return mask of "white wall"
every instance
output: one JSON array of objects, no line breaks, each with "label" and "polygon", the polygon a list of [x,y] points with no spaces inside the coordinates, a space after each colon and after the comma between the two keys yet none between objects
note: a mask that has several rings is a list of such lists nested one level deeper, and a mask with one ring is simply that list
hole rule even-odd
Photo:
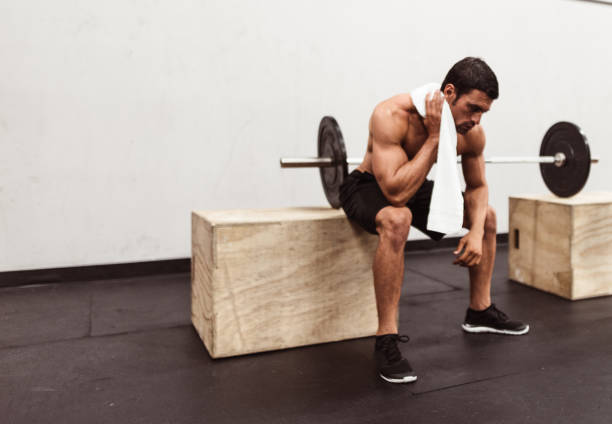
[{"label": "white wall", "polygon": [[[612,157],[608,109],[612,99],[611,6],[565,0],[519,1],[306,1],[178,1],[130,0],[82,1],[2,0],[0,8],[0,271],[188,257],[190,253],[190,211],[196,209],[253,208],[326,204],[316,170],[280,170],[279,156],[314,155],[317,124],[324,114],[333,114],[341,124],[350,157],[364,154],[369,114],[378,101],[428,81],[441,80],[452,63],[468,54],[484,57],[495,71],[500,82],[500,98],[483,122],[488,136],[486,155],[536,155],[545,129],[558,120],[576,121],[589,136],[593,152],[604,159],[593,169],[586,190],[608,189],[612,172],[607,158]],[[488,167],[491,203],[499,212],[499,232],[507,231],[507,196],[522,192],[545,192],[537,166],[524,165]]]}]

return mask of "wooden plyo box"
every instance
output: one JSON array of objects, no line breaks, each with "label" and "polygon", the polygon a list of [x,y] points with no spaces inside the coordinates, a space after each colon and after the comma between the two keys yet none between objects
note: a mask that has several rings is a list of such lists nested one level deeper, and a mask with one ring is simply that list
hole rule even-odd
[{"label": "wooden plyo box", "polygon": [[378,238],[366,232],[348,220],[342,211],[329,208],[285,208],[283,209],[200,211],[192,211],[191,314],[192,322],[211,356],[217,358],[374,335],[377,328],[377,315],[371,266]]},{"label": "wooden plyo box", "polygon": [[521,196],[509,197],[509,279],[573,300],[612,294],[612,192],[599,193],[583,193],[570,198],[559,198],[553,195]]}]

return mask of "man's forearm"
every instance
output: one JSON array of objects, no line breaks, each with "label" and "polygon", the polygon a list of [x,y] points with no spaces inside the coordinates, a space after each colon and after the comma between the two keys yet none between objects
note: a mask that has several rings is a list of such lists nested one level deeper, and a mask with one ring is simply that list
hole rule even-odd
[{"label": "man's forearm", "polygon": [[424,181],[427,175],[437,158],[438,142],[438,137],[429,137],[413,159],[402,165],[396,172],[393,177],[393,184],[397,189],[390,201],[394,206],[403,206],[412,198]]},{"label": "man's forearm", "polygon": [[465,192],[465,207],[470,223],[470,230],[484,235],[484,225],[486,217],[488,202],[488,185],[482,185],[475,188],[467,188]]}]

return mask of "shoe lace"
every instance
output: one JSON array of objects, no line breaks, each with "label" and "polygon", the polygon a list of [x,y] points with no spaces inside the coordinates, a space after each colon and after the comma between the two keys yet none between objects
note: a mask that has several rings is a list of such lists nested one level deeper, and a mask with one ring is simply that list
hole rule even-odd
[{"label": "shoe lace", "polygon": [[397,342],[407,343],[411,339],[406,335],[394,335],[383,340],[382,350],[384,351],[388,361],[392,363],[392,362],[396,362],[402,359],[402,355],[397,345]]},{"label": "shoe lace", "polygon": [[509,317],[502,311],[498,309],[497,309],[495,304],[493,304],[491,308],[492,311],[496,314],[499,319],[503,321],[507,321]]}]

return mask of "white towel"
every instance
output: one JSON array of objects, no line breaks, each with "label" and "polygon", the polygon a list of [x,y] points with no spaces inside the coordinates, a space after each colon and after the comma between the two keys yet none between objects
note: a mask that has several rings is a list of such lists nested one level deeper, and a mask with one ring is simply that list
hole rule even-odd
[{"label": "white towel", "polygon": [[[430,203],[430,210],[428,218],[427,230],[434,231],[446,234],[458,232],[463,226],[463,200],[460,179],[457,167],[457,136],[453,117],[448,104],[444,100],[441,116],[441,122],[439,142],[437,157],[437,166],[433,191]],[[419,114],[424,117],[426,113],[425,100],[428,95],[440,89],[440,84],[430,83],[411,91],[411,96],[414,104]]]}]

